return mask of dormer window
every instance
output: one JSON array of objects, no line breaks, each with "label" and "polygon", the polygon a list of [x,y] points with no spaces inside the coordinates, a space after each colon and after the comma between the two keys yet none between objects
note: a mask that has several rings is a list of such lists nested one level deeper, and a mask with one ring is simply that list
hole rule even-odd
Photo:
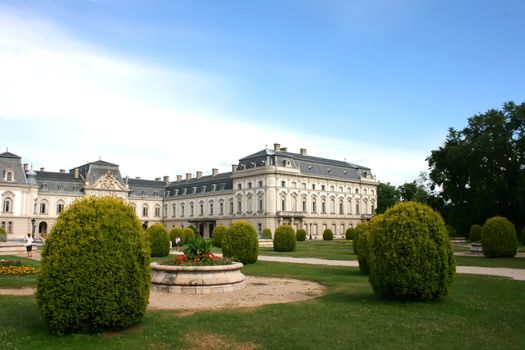
[{"label": "dormer window", "polygon": [[59,184],[58,187],[58,191],[64,191],[64,185],[63,184]]},{"label": "dormer window", "polygon": [[42,191],[47,191],[48,189],[48,188],[47,184],[43,183],[41,187]]},{"label": "dormer window", "polygon": [[154,194],[152,194],[156,197],[157,197],[159,196],[159,192],[154,192]]},{"label": "dormer window", "polygon": [[206,185],[202,186],[202,191],[200,192],[206,192],[206,186],[204,186]]},{"label": "dormer window", "polygon": [[12,170],[8,169],[9,170],[5,170],[3,176],[4,174],[4,180],[8,182],[13,182],[14,180],[14,172]]}]

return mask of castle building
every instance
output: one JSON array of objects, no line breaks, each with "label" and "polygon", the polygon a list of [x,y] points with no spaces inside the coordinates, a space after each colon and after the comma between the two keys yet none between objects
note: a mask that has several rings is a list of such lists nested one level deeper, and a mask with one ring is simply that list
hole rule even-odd
[{"label": "castle building", "polygon": [[371,218],[377,206],[377,181],[369,168],[341,161],[309,156],[304,148],[298,153],[289,152],[275,143],[273,149],[265,149],[240,159],[232,168],[232,172],[220,173],[213,168],[211,174],[203,176],[202,171],[177,176],[175,181],[170,181],[168,176],[151,180],[121,176],[119,165],[100,160],[82,165],[68,171],[50,172],[42,168],[36,172],[24,165],[20,156],[8,152],[0,153],[0,224],[8,233],[8,237],[21,238],[27,234],[45,235],[50,231],[61,212],[76,199],[85,196],[116,196],[128,201],[145,226],[157,223],[163,223],[167,228],[195,226],[203,237],[210,237],[217,224],[227,225],[242,220],[250,222],[259,234],[265,227],[273,231],[282,224],[290,224],[294,229],[303,228],[312,239],[322,239],[323,230],[330,227],[336,238],[344,238],[346,229]]}]

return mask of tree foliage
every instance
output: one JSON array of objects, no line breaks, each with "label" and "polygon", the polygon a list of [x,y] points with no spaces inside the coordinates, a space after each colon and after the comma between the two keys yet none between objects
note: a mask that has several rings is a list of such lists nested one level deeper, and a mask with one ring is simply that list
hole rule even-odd
[{"label": "tree foliage", "polygon": [[525,222],[525,103],[518,105],[512,102],[506,102],[501,110],[492,109],[482,114],[478,114],[468,119],[468,126],[461,130],[450,128],[443,146],[433,151],[427,159],[430,169],[430,179],[442,188],[441,197],[447,205],[444,213],[448,222],[462,232],[467,232],[471,224],[482,222],[493,216],[504,215],[520,229]]}]

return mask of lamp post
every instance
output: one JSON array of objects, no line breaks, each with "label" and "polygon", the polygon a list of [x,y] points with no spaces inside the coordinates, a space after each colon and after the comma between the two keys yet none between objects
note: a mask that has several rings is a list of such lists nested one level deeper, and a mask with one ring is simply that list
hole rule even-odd
[{"label": "lamp post", "polygon": [[35,230],[35,222],[36,222],[35,218],[33,218],[31,219],[32,229],[32,237],[34,240]]},{"label": "lamp post", "polygon": [[149,221],[145,220],[142,226],[145,231],[148,227],[148,222]]}]

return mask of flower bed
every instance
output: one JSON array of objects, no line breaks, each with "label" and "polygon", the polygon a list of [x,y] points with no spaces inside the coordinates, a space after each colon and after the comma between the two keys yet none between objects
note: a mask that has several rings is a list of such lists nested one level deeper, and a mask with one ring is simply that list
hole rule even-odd
[{"label": "flower bed", "polygon": [[209,266],[228,265],[233,263],[232,259],[217,256],[211,253],[205,253],[193,258],[186,254],[179,255],[179,256],[161,261],[160,265],[177,266]]},{"label": "flower bed", "polygon": [[21,260],[6,260],[2,259],[0,262],[0,274],[13,275],[25,275],[37,273],[39,270],[33,267],[23,266]]}]

